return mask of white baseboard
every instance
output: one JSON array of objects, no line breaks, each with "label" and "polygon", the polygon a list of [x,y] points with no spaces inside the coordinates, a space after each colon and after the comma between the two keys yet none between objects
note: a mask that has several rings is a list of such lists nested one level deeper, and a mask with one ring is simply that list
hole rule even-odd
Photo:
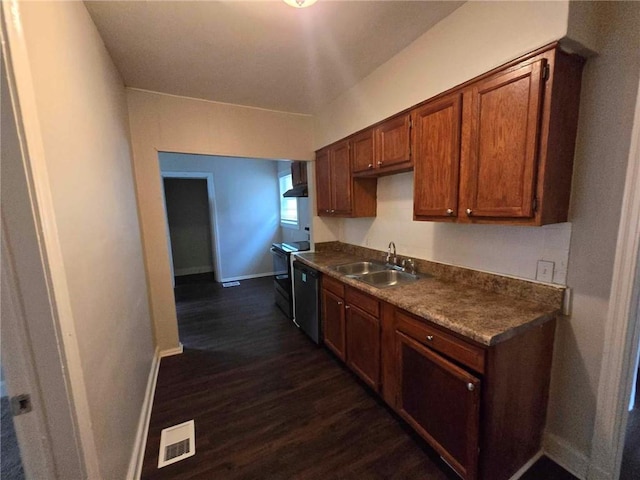
[{"label": "white baseboard", "polygon": [[544,454],[575,476],[582,480],[586,480],[589,467],[589,457],[583,453],[579,451],[565,440],[553,434],[545,433],[543,444]]},{"label": "white baseboard", "polygon": [[179,276],[192,275],[196,274],[214,272],[214,268],[211,266],[195,266],[197,267],[182,268],[174,270],[174,276]]},{"label": "white baseboard", "polygon": [[162,358],[180,354],[184,353],[183,352],[183,344],[181,343],[180,342],[179,346],[174,348],[163,350],[159,352],[159,356]]},{"label": "white baseboard", "polygon": [[274,276],[276,272],[266,272],[268,273],[263,273],[247,275],[233,277],[229,277],[221,279],[219,283],[226,282],[244,280],[256,278],[258,278],[270,276]]},{"label": "white baseboard", "polygon": [[540,450],[516,472],[511,476],[509,480],[517,480],[533,466],[543,455],[542,449]]},{"label": "white baseboard", "polygon": [[127,474],[127,480],[139,480],[140,478],[143,464],[150,419],[152,410],[154,397],[161,357],[159,349],[156,348],[149,374],[144,399],[141,410],[135,440]]}]

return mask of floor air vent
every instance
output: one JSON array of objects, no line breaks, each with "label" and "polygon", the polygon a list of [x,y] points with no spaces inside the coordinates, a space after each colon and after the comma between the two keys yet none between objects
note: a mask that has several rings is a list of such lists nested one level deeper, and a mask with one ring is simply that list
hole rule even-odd
[{"label": "floor air vent", "polygon": [[163,429],[161,433],[158,468],[161,468],[192,456],[195,455],[195,422],[192,420],[187,422]]},{"label": "floor air vent", "polygon": [[233,281],[231,282],[227,282],[223,283],[223,287],[230,287],[239,286],[240,284],[240,282],[238,281]]}]

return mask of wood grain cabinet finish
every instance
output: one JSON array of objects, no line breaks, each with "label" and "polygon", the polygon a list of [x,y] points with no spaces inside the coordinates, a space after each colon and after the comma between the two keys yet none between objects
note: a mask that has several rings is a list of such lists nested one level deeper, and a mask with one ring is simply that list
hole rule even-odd
[{"label": "wood grain cabinet finish", "polygon": [[382,381],[384,398],[465,480],[507,480],[540,450],[545,420],[549,388],[555,321],[548,322],[496,345],[488,347],[460,337],[398,308],[394,308],[394,315],[384,317],[382,355],[384,361],[393,362],[392,369],[384,364]]},{"label": "wood grain cabinet finish", "polygon": [[414,128],[413,135],[415,171],[414,182],[414,220],[455,221],[465,223],[493,223],[527,225],[541,225],[567,221],[577,123],[583,58],[565,53],[554,46],[528,55],[439,96],[414,110]]},{"label": "wood grain cabinet finish", "polygon": [[351,138],[352,154],[352,172],[355,174],[362,172],[369,172],[373,171],[375,167],[374,160],[374,130],[371,128],[355,135]]},{"label": "wood grain cabinet finish", "polygon": [[379,315],[379,301],[369,295],[347,286],[332,278],[325,276],[323,280],[322,297],[322,318],[325,344],[356,374],[375,391],[380,391],[381,365],[381,331]]},{"label": "wood grain cabinet finish", "polygon": [[454,220],[458,213],[458,197],[460,150],[462,95],[458,92],[428,103],[413,111],[414,124],[412,132],[412,142],[414,150],[414,220],[439,218]]},{"label": "wood grain cabinet finish", "polygon": [[325,275],[322,281],[322,317],[325,345],[376,392],[466,480],[508,480],[540,450],[546,415],[555,327],[555,320],[530,329],[493,346],[479,344]]},{"label": "wood grain cabinet finish", "polygon": [[355,306],[350,304],[346,304],[346,334],[347,348],[346,363],[359,377],[373,389],[378,391],[380,384],[380,328],[379,319]]},{"label": "wood grain cabinet finish", "polygon": [[375,167],[387,173],[410,170],[413,166],[411,152],[410,132],[411,128],[411,113],[404,113],[387,120],[375,127]]},{"label": "wood grain cabinet finish", "polygon": [[473,479],[477,477],[477,465],[480,419],[480,380],[473,375],[411,338],[400,332],[396,332],[397,367],[399,374],[399,387],[396,407],[399,413],[422,437],[426,439],[451,466],[465,479]]},{"label": "wood grain cabinet finish", "polygon": [[351,165],[352,140],[346,139],[316,152],[316,170],[317,212],[318,216],[359,217],[376,216],[376,202],[377,180],[373,178],[355,179],[352,174]]},{"label": "wood grain cabinet finish", "polygon": [[344,299],[324,287],[321,291],[322,324],[324,344],[337,355],[340,359],[345,360],[345,348],[346,344],[345,339],[345,322]]},{"label": "wood grain cabinet finish", "polygon": [[516,69],[476,83],[464,93],[465,116],[464,143],[462,164],[461,205],[467,216],[482,217],[528,218],[533,217],[538,146],[544,80],[542,76],[547,64],[546,59],[541,59]]}]

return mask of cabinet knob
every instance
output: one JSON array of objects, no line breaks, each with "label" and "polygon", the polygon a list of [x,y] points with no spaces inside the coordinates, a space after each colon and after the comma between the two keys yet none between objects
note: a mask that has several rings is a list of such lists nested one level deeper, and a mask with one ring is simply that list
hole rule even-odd
[{"label": "cabinet knob", "polygon": [[472,209],[467,208],[466,210],[466,214],[469,216],[472,216],[473,212]]},{"label": "cabinet knob", "polygon": [[383,161],[379,161],[377,162],[378,166],[382,166],[383,165]]},{"label": "cabinet knob", "polygon": [[371,163],[369,163],[368,166],[369,169],[372,169],[373,168],[373,164]]},{"label": "cabinet knob", "polygon": [[446,213],[447,215],[452,216],[454,213],[453,209],[449,208],[446,211]]},{"label": "cabinet knob", "polygon": [[344,303],[342,301],[338,301],[337,303],[338,305],[342,305]]},{"label": "cabinet knob", "polygon": [[336,211],[332,209],[330,212],[330,213],[334,213]]},{"label": "cabinet knob", "polygon": [[352,308],[348,305],[345,305],[345,308],[346,310]]},{"label": "cabinet knob", "polygon": [[433,335],[427,335],[426,339],[429,341],[433,341],[434,337]]},{"label": "cabinet knob", "polygon": [[475,389],[475,387],[473,383],[468,383],[467,386],[468,391],[474,391]]}]

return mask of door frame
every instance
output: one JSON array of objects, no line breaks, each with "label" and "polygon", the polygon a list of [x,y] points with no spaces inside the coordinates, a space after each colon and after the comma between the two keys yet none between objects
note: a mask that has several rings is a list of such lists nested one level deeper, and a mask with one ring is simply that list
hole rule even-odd
[{"label": "door frame", "polygon": [[634,378],[640,339],[640,191],[637,187],[640,183],[640,87],[639,83],[631,141],[616,249],[608,313],[605,325],[604,347],[598,388],[595,420],[589,468],[587,476],[588,480],[617,479],[620,473],[628,416],[628,406]]},{"label": "door frame", "polygon": [[211,248],[214,267],[214,278],[218,283],[223,278],[221,274],[221,266],[219,254],[220,251],[218,229],[216,218],[214,179],[213,173],[207,172],[195,172],[163,171],[161,169],[163,203],[165,218],[165,228],[168,245],[168,253],[171,272],[172,283],[175,288],[175,276],[169,227],[166,197],[164,186],[164,178],[192,179],[205,179],[207,184],[209,214],[211,241],[210,249]]},{"label": "door frame", "polygon": [[100,478],[98,455],[94,440],[90,414],[69,294],[58,236],[41,131],[27,50],[20,17],[20,3],[12,1],[0,4],[0,28],[3,74],[6,90],[3,100],[10,103],[9,108],[3,108],[3,140],[9,140],[8,155],[2,157],[2,202],[9,201],[11,208],[2,209],[2,351],[8,390],[13,395],[18,388],[28,390],[18,392],[31,394],[33,412],[13,418],[27,478]]}]

